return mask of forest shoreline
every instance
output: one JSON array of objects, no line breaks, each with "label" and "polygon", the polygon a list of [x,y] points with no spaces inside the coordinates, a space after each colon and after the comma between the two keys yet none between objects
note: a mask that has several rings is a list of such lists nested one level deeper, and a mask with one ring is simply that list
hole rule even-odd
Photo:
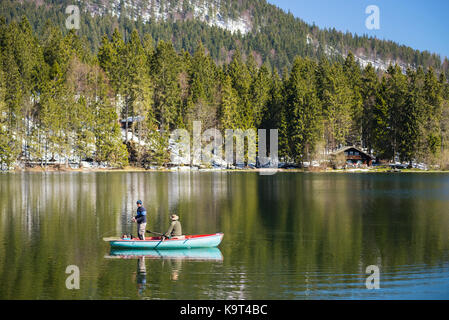
[{"label": "forest shoreline", "polygon": [[191,141],[191,134],[200,133],[204,147],[210,146],[211,138],[220,132],[221,140],[229,129],[237,139],[237,129],[249,138],[257,127],[256,139],[263,137],[257,131],[277,128],[278,155],[298,163],[349,146],[363,147],[379,160],[387,162],[414,163],[423,168],[449,168],[449,84],[444,74],[439,74],[432,67],[404,70],[398,65],[391,65],[381,74],[370,64],[362,68],[350,51],[344,59],[314,59],[297,56],[291,66],[282,71],[256,60],[253,55],[244,56],[237,47],[225,65],[216,64],[201,43],[190,53],[176,51],[171,41],[154,43],[151,37],[142,38],[134,28],[127,39],[116,28],[111,36],[105,33],[98,52],[92,52],[74,32],[63,35],[58,28],[49,26],[43,39],[38,39],[27,20],[0,24],[0,51],[3,63],[0,72],[0,168],[56,165],[60,167],[70,165],[75,169],[84,162],[95,161],[101,169],[139,164],[157,169],[170,163],[173,133]]},{"label": "forest shoreline", "polygon": [[210,169],[206,168],[202,169],[193,169],[189,167],[185,167],[181,170],[173,170],[169,168],[149,169],[142,168],[140,167],[128,166],[124,168],[54,168],[50,167],[46,168],[42,167],[22,168],[16,168],[5,172],[14,173],[33,172],[37,173],[48,172],[66,173],[81,172],[129,172],[254,172],[258,172],[262,174],[269,175],[282,172],[297,173],[396,173],[449,173],[449,170],[433,169],[426,170],[416,169],[409,169],[393,170],[385,168],[359,168],[343,169],[321,168],[315,168],[311,169],[307,168],[279,168],[274,170],[263,168],[249,168],[227,169]]}]

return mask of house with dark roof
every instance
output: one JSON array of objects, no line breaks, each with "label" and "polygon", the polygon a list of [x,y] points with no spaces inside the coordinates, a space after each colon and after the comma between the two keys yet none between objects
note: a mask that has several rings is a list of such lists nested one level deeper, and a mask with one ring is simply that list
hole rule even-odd
[{"label": "house with dark roof", "polygon": [[344,154],[346,161],[347,164],[358,165],[362,165],[371,166],[373,161],[375,160],[375,157],[364,151],[354,146],[347,146],[342,148],[341,148],[331,153],[330,156],[331,160],[336,158]]},{"label": "house with dark roof", "polygon": [[131,128],[134,122],[135,123],[142,122],[146,119],[145,118],[144,116],[137,116],[133,117],[129,117],[126,119],[124,119],[120,120],[120,124],[122,128],[126,128],[126,124],[128,123],[128,128]]}]

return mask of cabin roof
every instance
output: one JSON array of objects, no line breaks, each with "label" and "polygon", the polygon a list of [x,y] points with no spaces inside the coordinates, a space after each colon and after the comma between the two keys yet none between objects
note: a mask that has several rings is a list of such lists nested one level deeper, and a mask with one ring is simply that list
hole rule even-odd
[{"label": "cabin roof", "polygon": [[133,117],[129,117],[126,119],[119,120],[121,121],[121,123],[132,122],[140,122],[144,120],[146,118],[143,116],[137,116]]},{"label": "cabin roof", "polygon": [[354,146],[345,146],[331,153],[331,155],[336,155],[340,153],[344,152],[348,150],[353,149],[366,156],[372,159],[375,159],[375,157],[366,152],[365,152],[358,148]]}]

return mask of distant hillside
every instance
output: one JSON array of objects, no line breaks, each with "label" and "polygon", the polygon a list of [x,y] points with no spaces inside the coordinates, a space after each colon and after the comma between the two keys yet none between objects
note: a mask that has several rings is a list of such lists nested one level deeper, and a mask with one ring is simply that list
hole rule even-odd
[{"label": "distant hillside", "polygon": [[[442,67],[437,56],[416,53],[416,57],[439,65],[435,68],[424,68],[396,59],[398,63],[379,75],[371,64],[361,69],[370,59],[378,69],[383,69],[387,62],[386,53],[388,48],[401,51],[403,47],[385,45],[384,57],[362,57],[363,50],[358,47],[344,58],[348,49],[341,40],[340,46],[327,40],[333,33],[313,29],[279,10],[268,13],[255,16],[248,10],[248,18],[242,19],[230,11],[214,22],[204,8],[193,7],[199,15],[177,20],[160,9],[158,18],[153,18],[154,10],[147,14],[149,22],[133,21],[122,5],[118,12],[98,7],[83,15],[82,30],[67,32],[63,26],[37,18],[54,15],[53,21],[64,23],[65,15],[45,3],[31,3],[19,21],[10,21],[17,16],[11,6],[12,16],[0,18],[0,170],[14,167],[80,164],[84,161],[93,161],[115,167],[125,167],[128,163],[146,168],[170,164],[170,130],[179,129],[192,130],[194,121],[200,121],[203,129],[215,128],[223,132],[228,129],[278,129],[278,153],[283,161],[299,165],[328,159],[330,153],[344,146],[357,146],[385,161],[400,161],[411,165],[421,163],[438,168],[449,169],[449,82],[437,69]],[[267,25],[280,28],[282,32],[273,32]],[[282,74],[270,69],[272,65],[282,69]],[[334,166],[339,166],[344,159],[335,159]],[[101,45],[97,48],[97,38],[101,35]],[[271,19],[281,22],[278,27]],[[224,166],[219,160],[215,165]]]},{"label": "distant hillside", "polygon": [[171,40],[177,50],[184,49],[192,53],[199,41],[203,42],[213,58],[220,63],[229,62],[237,46],[245,55],[252,53],[259,64],[266,62],[279,69],[290,68],[295,56],[318,58],[324,56],[339,60],[345,57],[349,51],[353,52],[357,61],[364,67],[371,62],[376,69],[386,70],[390,63],[400,65],[403,70],[419,66],[430,67],[449,75],[449,62],[446,57],[443,62],[439,55],[417,50],[392,42],[340,32],[334,29],[326,30],[310,25],[264,0],[243,1],[239,0],[82,0],[1,0],[0,13],[8,22],[25,14],[38,34],[42,34],[48,19],[63,28],[66,19],[65,8],[74,3],[81,7],[81,28],[77,34],[87,37],[94,52],[98,49],[102,36],[107,33],[110,37],[116,27],[128,38],[134,28],[141,34],[150,33],[155,40]]}]

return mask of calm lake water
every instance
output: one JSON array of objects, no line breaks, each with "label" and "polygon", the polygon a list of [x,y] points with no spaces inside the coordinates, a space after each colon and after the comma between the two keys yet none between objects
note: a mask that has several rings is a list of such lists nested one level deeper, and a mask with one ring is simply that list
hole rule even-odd
[{"label": "calm lake water", "polygon": [[[161,172],[129,173],[9,173],[0,175],[0,299],[449,299],[449,174],[282,173],[268,176],[245,172],[209,172],[183,173]],[[141,198],[149,214],[147,229],[164,232],[169,225],[168,214],[178,213],[186,234],[225,232],[223,241],[218,249],[145,252],[145,258],[116,255],[101,238],[111,236],[118,236],[126,232],[136,234],[135,225],[129,222],[136,210],[135,201]],[[366,268],[371,264],[380,268],[380,290],[366,290]],[[66,289],[67,265],[77,265],[80,271],[80,290]]]}]

